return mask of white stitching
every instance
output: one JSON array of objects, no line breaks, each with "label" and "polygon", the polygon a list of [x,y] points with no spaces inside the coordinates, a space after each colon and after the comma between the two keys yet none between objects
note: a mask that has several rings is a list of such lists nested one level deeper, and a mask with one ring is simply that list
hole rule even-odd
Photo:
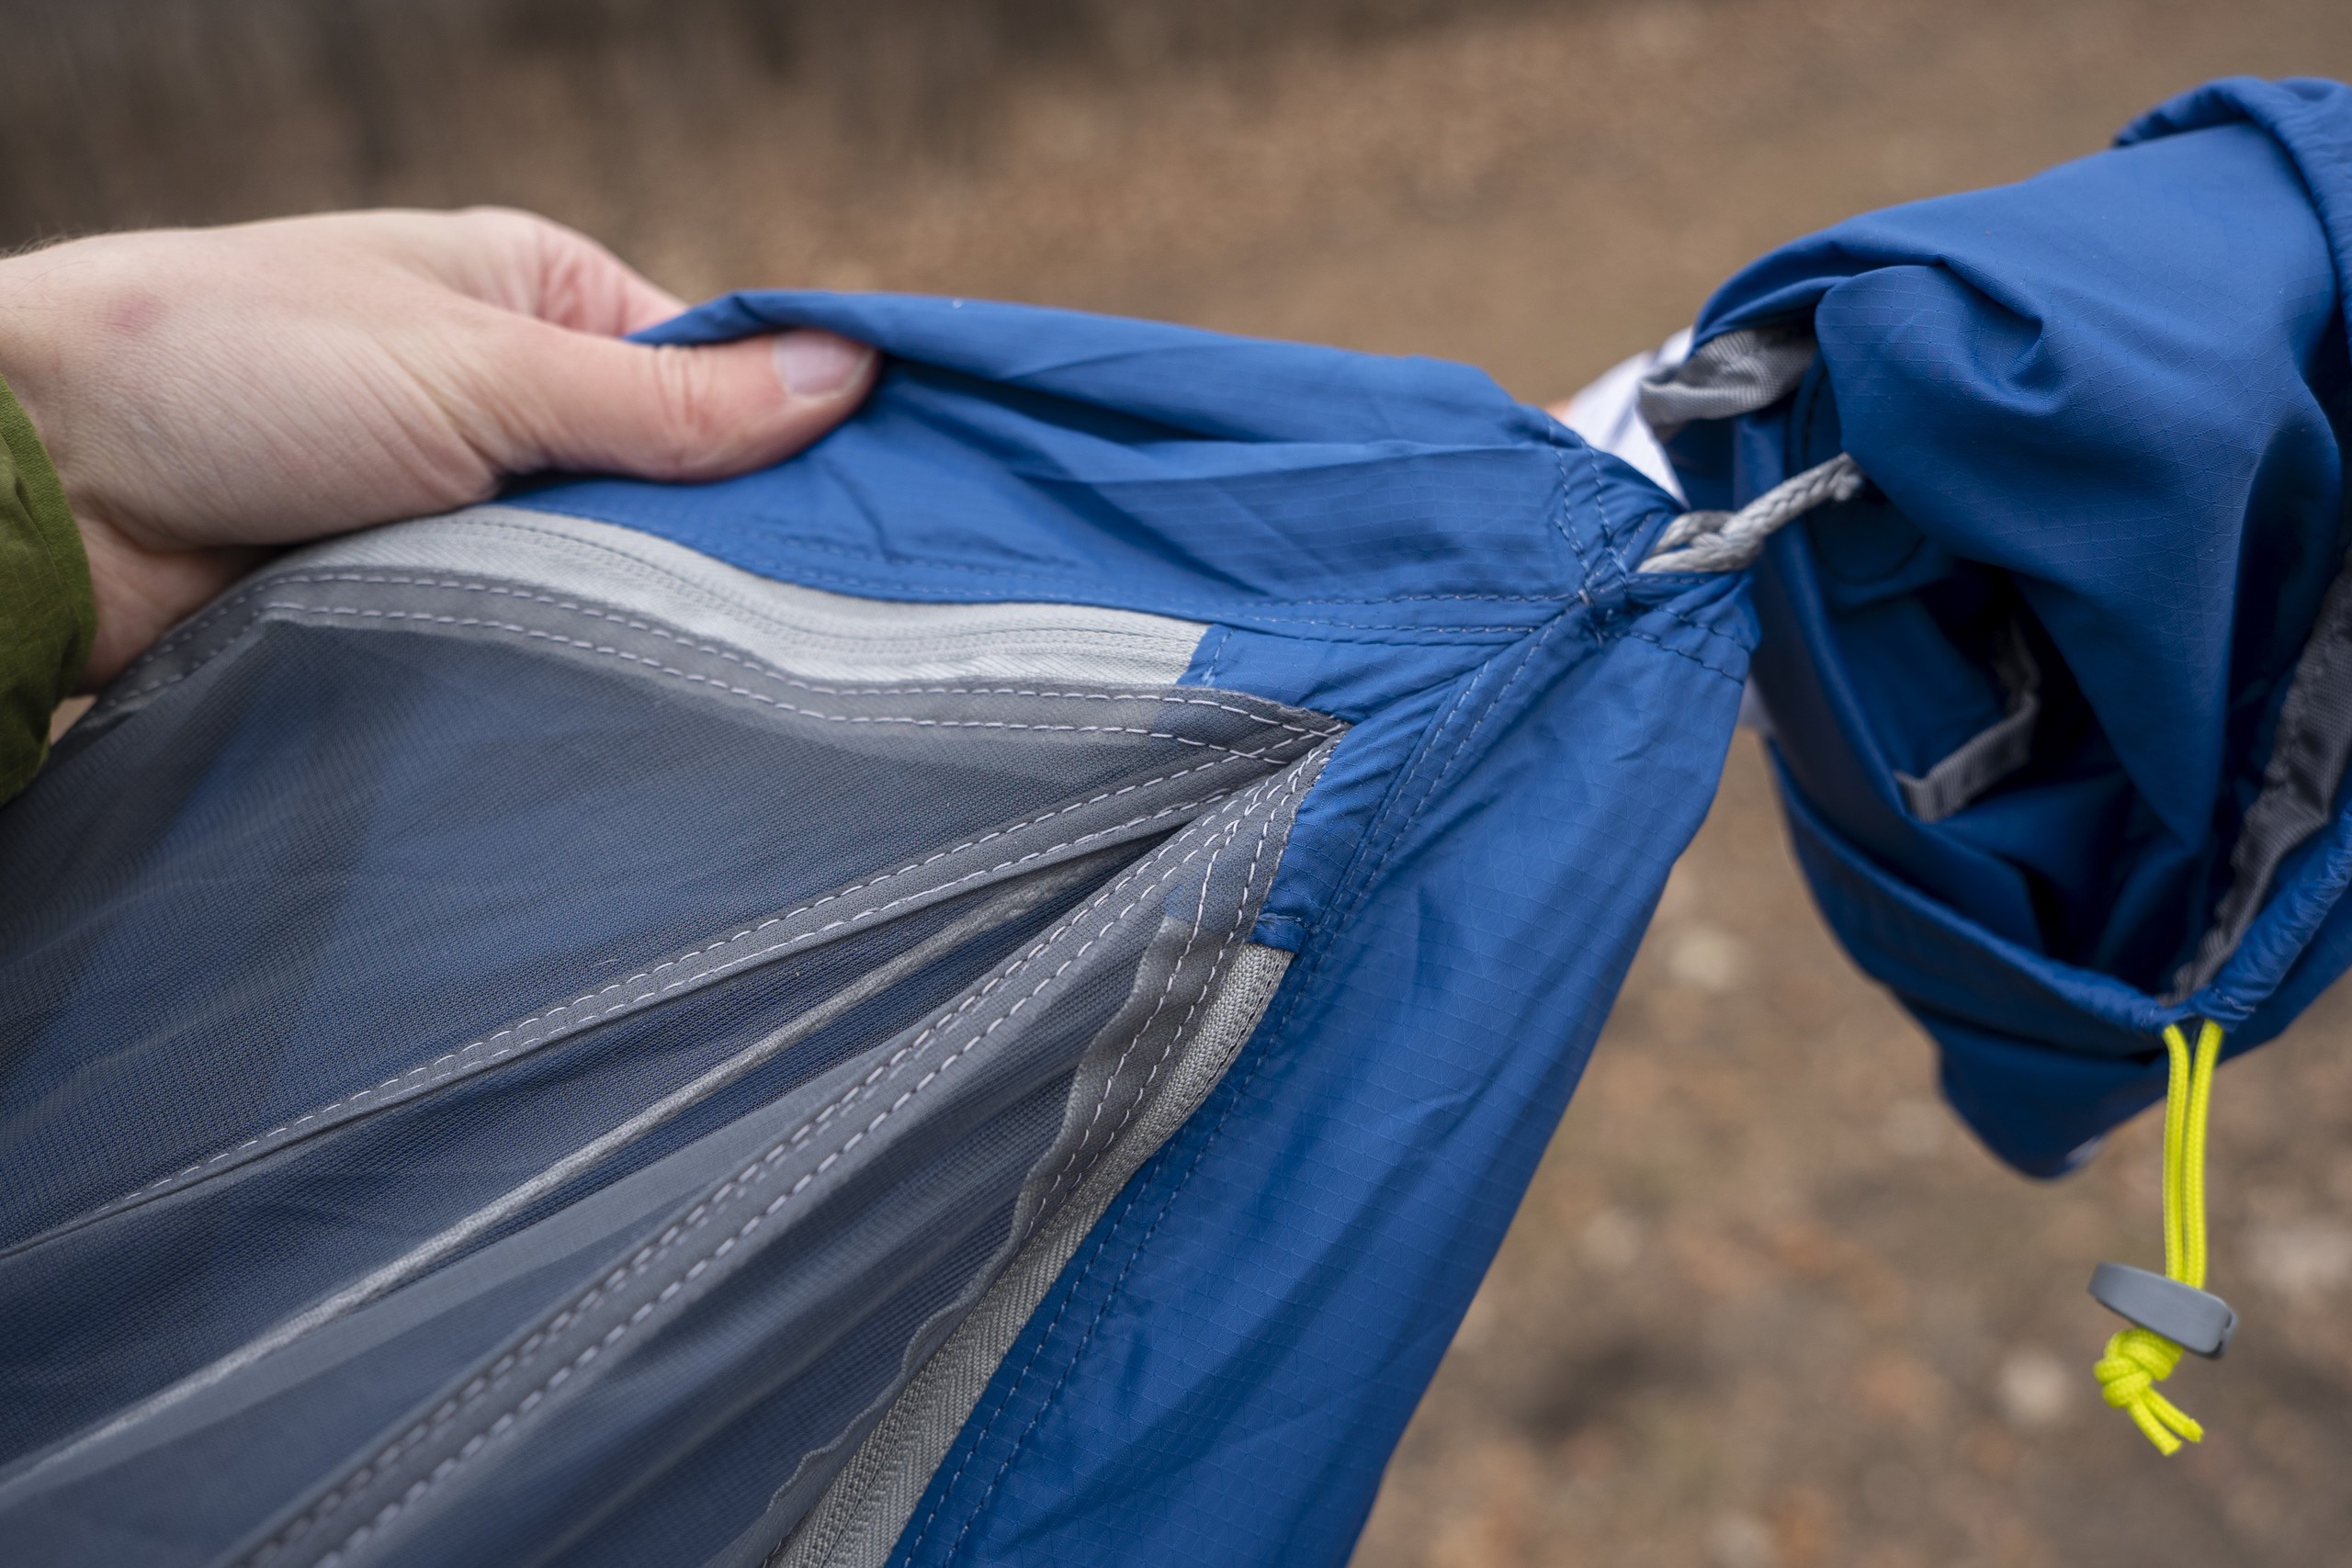
[{"label": "white stitching", "polygon": [[748,658],[722,645],[696,642],[662,626],[556,597],[501,584],[458,580],[354,573],[288,574],[271,578],[256,590],[289,583],[321,584],[337,582],[426,588],[485,593],[531,602],[591,619],[605,621],[662,638],[686,649],[726,660],[758,674],[799,690],[828,695],[941,694],[953,695],[997,695],[1071,700],[1131,700],[1162,702],[1212,708],[1267,726],[1317,739],[1329,738],[1337,729],[1292,725],[1249,709],[1209,698],[1175,695],[1173,688],[1145,692],[1073,692],[1000,687],[914,686],[902,683],[870,686],[838,686],[806,681]]},{"label": "white stitching", "polygon": [[987,878],[1023,863],[1173,814],[1216,803],[1229,791],[1181,801],[1161,809],[1044,848],[907,897],[873,906],[795,937],[633,996],[532,1037],[520,1039],[465,1066],[429,1077],[436,1069],[618,989],[650,980],[662,971],[861,891],[865,891],[990,840],[1131,792],[1228,764],[1225,759],[1215,759],[1175,773],[1137,782],[989,832],[898,869],[839,889],[725,937],[675,955],[643,971],[520,1021],[465,1046],[352,1093],[122,1196],[17,1245],[28,1247],[61,1232],[100,1220],[200,1176],[215,1166],[257,1150],[309,1123],[423,1077],[425,1084],[448,1082],[481,1070],[526,1047],[548,1043],[567,1032],[651,1003],[671,991],[729,973],[830,931],[965,883]]},{"label": "white stitching", "polygon": [[[995,838],[1138,788],[1170,781],[1221,763],[1212,761],[1102,794],[1029,820],[1001,829],[962,845],[938,852],[914,864],[849,886],[713,943],[680,954],[649,970],[547,1010],[428,1063],[347,1096],[175,1173],[171,1173],[19,1245],[29,1246],[63,1229],[86,1224],[123,1212],[125,1208],[187,1182],[215,1166],[254,1150],[305,1125],[360,1101],[394,1090],[405,1079],[424,1078],[426,1082],[447,1081],[468,1071],[482,1068],[526,1046],[556,1036],[545,1033],[537,1042],[524,1038],[464,1069],[447,1073],[437,1079],[429,1077],[433,1069],[616,989],[647,980],[661,970],[854,893],[869,888]],[[344,606],[314,606],[288,602],[270,602],[230,636],[232,639],[272,610],[352,615],[371,618],[429,620],[443,624],[481,626],[563,643],[635,662],[689,682],[708,684],[795,714],[835,722],[867,723],[903,723],[930,727],[1055,730],[1080,733],[1126,733],[1168,739],[1235,757],[1261,761],[1269,760],[1267,752],[1285,750],[1282,744],[1256,750],[1245,750],[1164,732],[1130,727],[1027,725],[983,721],[929,720],[909,717],[831,715],[786,704],[743,688],[729,686],[623,651],[506,623],[400,612],[373,611]],[[1214,708],[1312,739],[1327,739],[1345,727],[1317,730],[1262,717],[1238,707],[1207,699],[1167,697],[1160,694],[1071,694],[973,688],[933,687],[919,690],[933,694],[1007,694],[1043,697],[1073,696],[1091,698],[1114,696],[1170,701]],[[653,1000],[680,986],[723,974],[854,920],[866,918],[907,901],[902,899],[835,921],[813,932],[670,984],[654,992],[631,998],[566,1026],[575,1027]],[[531,598],[551,606],[616,622],[620,617],[605,615],[541,595],[514,595],[514,591],[491,585],[471,585],[454,581],[436,581],[416,579],[340,574],[331,577],[311,577],[289,574],[255,586],[257,591],[277,582],[351,581],[474,589]],[[684,642],[657,627],[633,621],[620,622],[633,628],[648,631],[684,646],[729,659],[745,668],[803,689],[845,694],[863,690],[887,692],[889,688],[856,689],[815,686],[744,661],[723,649]],[[1088,835],[959,880],[967,881],[1001,872],[1025,860],[1085,842]],[[200,665],[168,679],[125,694],[126,698],[138,696],[193,675]],[[198,627],[193,625],[163,646],[169,647],[195,634]],[[1099,831],[1103,834],[1119,831],[1152,818],[1148,817]],[[1178,806],[1151,816],[1165,816],[1183,807]]]},{"label": "white stitching", "polygon": [[[1159,1071],[1164,1068],[1181,1042],[1184,1041],[1200,1010],[1210,995],[1212,986],[1204,982],[1194,993],[1183,1018],[1180,1020],[1148,1072],[1144,1081],[1130,1098],[1118,1124],[1111,1131],[1109,1142],[1114,1145],[1149,1093]],[[1258,839],[1242,878],[1244,897],[1237,907],[1234,926],[1225,940],[1229,943],[1239,934],[1249,915],[1248,889],[1254,884],[1257,869],[1272,832],[1273,820],[1270,818],[1261,822]],[[1204,878],[1203,900],[1184,956],[1188,957],[1205,920],[1207,882]],[[1104,1097],[1107,1101],[1110,1080],[1106,1080]],[[1121,1068],[1125,1066],[1125,1054],[1122,1054]],[[1136,1041],[1139,1043],[1142,1034],[1139,1031]],[[1057,1173],[1057,1183],[1062,1179]]]},{"label": "white stitching", "polygon": [[[547,595],[493,583],[384,575],[288,573],[257,583],[243,598],[287,583],[322,584],[334,582],[427,588],[487,593],[536,603],[586,618],[605,621],[668,641],[687,649],[729,660],[753,673],[802,691],[829,695],[1004,695],[1058,700],[1149,701],[1210,708],[1245,718],[1255,724],[1321,740],[1338,734],[1342,726],[1317,728],[1292,724],[1213,698],[1176,695],[1174,687],[1148,692],[1077,692],[998,687],[917,686],[899,684],[863,687],[829,685],[802,680],[751,660],[722,645],[695,642],[661,626]],[[520,632],[581,647],[594,646],[502,622],[430,615],[421,612],[369,611],[355,607],[310,605],[272,601],[230,634],[232,640],[274,609],[428,621]],[[190,639],[235,602],[228,600],[152,650],[159,656]],[[193,670],[125,692],[120,701],[138,697],[195,674]],[[796,708],[787,709],[827,719],[840,716]]]},{"label": "white stitching", "polygon": [[[915,1535],[915,1548],[919,1549],[922,1540],[926,1539],[943,1506],[952,1495],[972,1461],[982,1450],[998,1419],[1008,1406],[1001,1400],[990,1414],[978,1438],[967,1449],[955,1472],[925,1517],[922,1528]],[[1025,1382],[1047,1345],[1051,1343],[1064,1315],[1103,1253],[1098,1251],[1087,1263],[1080,1273],[1078,1287],[1064,1294],[1043,1335],[1034,1341],[1029,1361],[1014,1380],[1013,1387],[1016,1392]],[[952,1562],[971,1527],[972,1519],[967,1517],[965,1525],[948,1549],[948,1559]],[[1112,1288],[1114,1296],[1141,1251],[1139,1247],[1130,1257]],[[988,1496],[992,1495],[1004,1472],[1001,1466],[997,1478],[992,1479],[982,1497],[980,1506],[984,1506]],[[1027,1438],[1027,1428],[1014,1442],[1015,1452]],[[1145,1239],[1148,1244],[1151,1234],[1156,1234],[1159,1222],[1155,1220]],[[1253,871],[1258,852],[1262,851],[1264,840],[1262,837],[1258,851],[1253,851]],[[1030,1423],[1032,1429],[1043,1413],[1043,1406]],[[1124,1214],[1114,1227],[1125,1222]],[[1099,1323],[1102,1313],[1098,1310],[1095,1320]],[[1298,792],[1295,788],[1291,792],[1294,798]],[[1091,1325],[1087,1334],[1093,1332]]]},{"label": "white stitching", "polygon": [[[955,720],[886,715],[843,715],[806,707],[621,649],[526,626],[481,618],[272,600],[245,625],[256,624],[269,610],[345,615],[366,619],[409,621],[498,631],[576,649],[633,663],[688,682],[703,685],[770,706],[783,712],[826,722],[1079,734],[1125,734],[1164,740],[1251,760],[1267,760],[1276,747],[1246,750],[1141,727],[1107,725],[1032,724],[1011,721]],[[123,694],[125,701],[180,682],[197,672],[191,670]],[[1327,739],[1329,733],[1304,732],[1317,739]]]},{"label": "white stitching", "polygon": [[[702,597],[715,597],[729,608],[771,620],[775,617],[759,608],[683,578],[669,570],[608,546],[583,541],[565,532],[506,519],[473,519],[471,525],[557,540],[568,547],[582,546],[626,562],[635,576],[650,571],[669,582],[682,584]],[[1583,596],[1578,594],[1413,593],[1368,598],[1326,596],[1303,599],[1262,598],[1256,602],[1272,607],[1336,605],[1373,607],[1419,602],[1486,602],[1564,605]],[[267,587],[271,582],[294,579],[292,574],[266,579],[221,600],[150,649],[149,658],[166,653],[197,634],[232,604]],[[1213,621],[1251,620],[1290,625],[1291,617],[1253,613],[1232,604],[1204,604],[1187,612]],[[1426,628],[1407,621],[1377,624],[1309,622],[1372,630],[1498,632],[1521,631],[1532,628],[1513,626]],[[1027,574],[966,568],[998,576],[1023,576]],[[829,550],[869,561],[874,558],[861,552]],[[1005,602],[985,601],[974,607],[998,608]],[[1163,615],[1170,612],[1130,612],[1126,614]],[[304,576],[301,581],[324,581],[318,576]],[[775,578],[788,586],[808,586]]]},{"label": "white stitching", "polygon": [[[657,1260],[753,1181],[759,1172],[898,1068],[1085,917],[1116,895],[1122,884],[1146,872],[1139,866],[1042,938],[1023,956],[765,1153],[747,1165],[621,1268],[616,1269],[428,1417],[375,1455],[247,1560],[260,1564],[339,1510],[346,1496],[472,1405],[575,1319]],[[1212,839],[1146,879],[1145,888],[1069,957],[978,1033],[947,1055],[899,1098],[652,1298],[565,1364],[395,1500],[386,1505],[319,1560],[318,1568],[328,1568],[464,1464],[569,1377],[618,1341],[781,1209],[833,1164],[1046,989],[1159,887],[1218,844]],[[1224,835],[1229,844],[1239,818]]]},{"label": "white stitching", "polygon": [[[1064,1179],[1075,1167],[1110,1100],[1114,1088],[1134,1053],[1169,1005],[1177,977],[1196,948],[1206,920],[1212,876],[1203,875],[1194,917],[1182,948],[1170,964],[1151,1011],[1130,1034],[1106,1077],[1086,1125],[1063,1162],[1051,1178],[1040,1201],[1040,1211],[1058,1198]],[[1238,816],[1227,825],[1220,852],[1231,844],[1244,820]],[[1161,1055],[1161,1064],[1197,1007],[1197,1000]],[[1147,1091],[1160,1064],[1156,1062],[1138,1095]],[[1123,1130],[1133,1111],[1132,1102],[1113,1136]],[[1249,883],[1245,876],[1242,907],[1246,909]],[[1261,824],[1261,844],[1272,825]],[[1251,871],[1258,860],[1253,853]]]},{"label": "white stitching", "polygon": [[[1173,964],[1150,1017],[1134,1032],[1104,1082],[1102,1095],[1090,1117],[1086,1133],[1051,1179],[1040,1207],[1054,1200],[1081,1154],[1084,1142],[1108,1103],[1112,1090],[1133,1053],[1168,1004],[1176,975],[1196,947],[1207,913],[1208,879],[1204,875],[1194,921],[1183,950]],[[1132,1121],[1157,1077],[1186,1034],[1212,987],[1215,976],[1196,989],[1183,1018],[1180,1020],[1128,1102],[1118,1124],[1109,1134],[1114,1145]],[[1241,878],[1242,898],[1237,907],[1235,923],[1227,941],[1238,935],[1250,912],[1249,890],[1253,886],[1264,849],[1272,838],[1274,821],[1272,815],[1261,822],[1257,841]],[[1238,832],[1241,819],[1237,818],[1227,830],[1227,844]]]}]

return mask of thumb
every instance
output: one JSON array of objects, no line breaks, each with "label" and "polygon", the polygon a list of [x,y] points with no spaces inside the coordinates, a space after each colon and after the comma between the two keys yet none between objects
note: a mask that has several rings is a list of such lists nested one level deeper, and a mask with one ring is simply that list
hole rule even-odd
[{"label": "thumb", "polygon": [[621,473],[667,481],[724,478],[778,461],[820,437],[854,410],[873,385],[878,358],[872,349],[828,333],[806,329],[707,347],[650,346],[528,321],[519,334],[519,359],[501,379],[490,447],[509,472],[548,468]]}]

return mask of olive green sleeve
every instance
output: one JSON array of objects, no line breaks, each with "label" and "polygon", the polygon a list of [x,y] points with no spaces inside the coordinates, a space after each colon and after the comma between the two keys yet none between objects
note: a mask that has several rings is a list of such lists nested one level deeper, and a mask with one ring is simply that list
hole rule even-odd
[{"label": "olive green sleeve", "polygon": [[87,558],[60,482],[31,423],[4,381],[0,381],[0,802],[13,796],[29,782],[46,756],[51,715],[79,679],[96,635],[96,616]]}]

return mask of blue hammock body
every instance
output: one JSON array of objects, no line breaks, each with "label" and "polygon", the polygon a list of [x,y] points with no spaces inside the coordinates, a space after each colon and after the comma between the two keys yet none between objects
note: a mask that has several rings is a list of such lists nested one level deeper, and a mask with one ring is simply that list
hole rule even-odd
[{"label": "blue hammock body", "polygon": [[[2015,187],[1879,214],[1776,253],[1727,285],[1657,389],[1678,478],[1700,508],[1733,508],[1844,452],[1871,483],[1781,529],[1758,571],[1643,570],[1683,509],[1663,489],[1466,369],[979,301],[797,293],[731,295],[649,334],[676,344],[816,325],[881,347],[888,368],[862,413],[792,463],[716,485],[570,479],[287,557],[170,636],[117,683],[0,823],[0,1536],[28,1561],[126,1565],[1338,1562],[1566,1103],[1670,868],[1713,796],[1755,649],[1794,833],[1831,924],[1937,1036],[1955,1104],[2011,1160],[2052,1171],[2163,1089],[2157,1029],[2201,1016],[2247,1045],[2277,1031],[2352,957],[2337,903],[2352,854],[2324,768],[2286,771],[2320,805],[2254,817],[2281,725],[2328,758],[2328,587],[2343,557],[2341,203],[2352,110],[2342,88],[2233,84],[2161,109],[2112,152]],[[2207,950],[2243,839],[2270,856],[2225,953]]]},{"label": "blue hammock body", "polygon": [[[1891,987],[1939,1042],[1951,1100],[2000,1155],[2035,1174],[2061,1172],[2165,1089],[2159,1031],[2189,1017],[2222,1023],[2233,1054],[2273,1037],[2352,961],[2352,823],[2335,807],[2344,770],[2345,589],[2346,403],[2344,271],[2352,255],[2352,93],[2334,83],[2233,81],[2199,89],[2137,121],[2112,150],[2011,186],[1873,213],[1775,252],[1730,280],[1702,313],[1698,344],[1765,321],[1818,340],[1802,383],[1766,410],[1689,425],[1668,444],[1695,504],[1742,502],[1842,449],[1875,488],[1775,537],[1757,577],[1764,649],[1757,669],[1798,855],[1828,921],[1865,970]],[[2021,707],[1999,643],[2012,637],[2041,675],[2032,751],[1966,806],[1926,820],[1903,788]],[[2274,744],[2300,669],[2313,702],[2285,753]],[[2250,818],[2275,761],[2283,769],[2271,810]],[[2280,818],[2241,854],[2245,823]]]},{"label": "blue hammock body", "polygon": [[[1632,569],[1676,509],[1659,490],[1467,370],[1043,310],[939,299],[757,294],[719,300],[662,330],[672,343],[818,324],[883,347],[890,366],[863,414],[794,463],[720,485],[567,482],[461,516],[381,530],[282,562],[179,632],[119,683],[0,826],[9,865],[7,1141],[26,1175],[7,1216],[5,1532],[58,1562],[764,1562],[902,1395],[923,1358],[1040,1235],[1063,1255],[961,1374],[975,1385],[910,1438],[921,1474],[820,1522],[904,1561],[1336,1560],[1347,1552],[1390,1450],[1497,1245],[1591,1046],[1667,873],[1705,811],[1741,694],[1750,622],[1736,579],[1645,579]],[[1067,1033],[976,1132],[1001,1158],[935,1178],[961,1233],[908,1239],[910,1301],[813,1371],[775,1363],[775,1342],[867,1310],[864,1297],[788,1319],[683,1292],[563,1382],[430,1418],[590,1296],[606,1270],[744,1175],[726,1160],[781,1105],[1032,963],[1000,942],[915,970],[832,1052],[775,1060],[655,1128],[628,1122],[723,1068],[728,1043],[822,1007],[842,977],[921,957],[959,875],[984,892],[1028,863],[1080,877],[1003,917],[1019,942],[1051,942],[1145,874],[1151,925],[1187,924],[1161,980],[1148,944],[1041,1014]],[[1149,1032],[1207,1018],[1255,973],[1264,1021],[1145,1151],[1069,1147],[1071,1130],[1150,1122],[1141,1066],[1186,1057]],[[809,901],[865,918],[890,876],[907,914],[802,950]],[[1066,1235],[1089,1162],[1139,1165]],[[1180,1003],[1124,1025],[1130,991]],[[1197,886],[1178,848],[1231,876]]]}]

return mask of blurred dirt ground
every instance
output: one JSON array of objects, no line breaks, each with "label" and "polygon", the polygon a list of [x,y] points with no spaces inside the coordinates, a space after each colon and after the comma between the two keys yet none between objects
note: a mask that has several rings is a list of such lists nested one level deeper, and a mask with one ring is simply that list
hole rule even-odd
[{"label": "blurred dirt ground", "polygon": [[1849,965],[1804,901],[1757,741],[1741,736],[1712,817],[1681,863],[1590,1069],[1495,1266],[1399,1451],[1356,1561],[1361,1568],[1407,1564],[2029,1565],[2344,1563],[2352,1516],[2352,993],[2340,987],[2275,1046],[2236,1064],[2218,1080],[2213,1135],[2215,1278],[2246,1322],[2224,1363],[2188,1363],[2167,1385],[2211,1433],[2204,1446],[2165,1461],[2098,1395],[2088,1369],[2114,1324],[2083,1292],[2093,1260],[2159,1260],[2157,1129],[2147,1117],[2119,1134],[2086,1172],[2053,1186],[2029,1182],[1995,1165],[1936,1100],[1928,1049],[1913,1026]]},{"label": "blurred dirt ground", "polygon": [[[1148,0],[0,0],[0,244],[111,223],[212,220],[359,201],[505,201],[538,207],[602,235],[681,293],[791,282],[1003,296],[1478,362],[1525,398],[1550,401],[1689,319],[1711,285],[1770,244],[1870,206],[2004,180],[2095,148],[2133,112],[2208,75],[2352,73],[2352,8],[2336,0],[1920,4],[1838,0],[1242,4]],[[1486,1565],[2330,1564],[2352,1553],[2352,998],[2339,988],[2287,1038],[2222,1076],[2213,1142],[2217,1280],[2246,1321],[2225,1364],[2189,1363],[2173,1382],[2212,1438],[2167,1462],[2098,1400],[2088,1369],[2110,1325],[2082,1291],[2094,1260],[2159,1257],[2154,1127],[2129,1127],[2086,1175],[2040,1187],[1997,1168],[1940,1108],[1922,1036],[1839,955],[1792,867],[1754,739],[1741,737],[1713,817],[1680,866],[1589,1074],[1489,1278],[1397,1456],[1356,1559],[1361,1567]]]}]

